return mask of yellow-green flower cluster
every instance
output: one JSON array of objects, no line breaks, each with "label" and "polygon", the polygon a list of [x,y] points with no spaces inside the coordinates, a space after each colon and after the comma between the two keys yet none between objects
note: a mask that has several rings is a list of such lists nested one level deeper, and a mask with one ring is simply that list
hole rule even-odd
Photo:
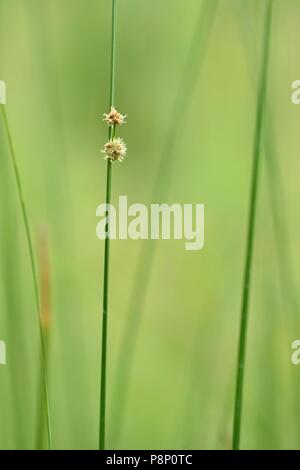
[{"label": "yellow-green flower cluster", "polygon": [[[105,159],[112,162],[117,160],[121,162],[123,161],[126,155],[127,148],[125,143],[121,137],[117,137],[113,136],[104,146],[104,148],[101,152],[105,154]],[[120,113],[112,106],[110,111],[108,114],[104,114],[104,119],[109,126],[114,128],[118,125],[124,124],[125,122],[126,115],[123,115]]]}]

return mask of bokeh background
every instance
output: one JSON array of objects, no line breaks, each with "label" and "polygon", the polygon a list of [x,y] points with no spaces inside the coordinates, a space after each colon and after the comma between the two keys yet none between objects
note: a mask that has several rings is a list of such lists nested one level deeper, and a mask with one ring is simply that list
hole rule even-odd
[{"label": "bokeh background", "polygon": [[[144,449],[228,449],[231,445],[235,376],[255,115],[257,80],[260,65],[262,28],[267,0],[151,0],[118,0],[116,106],[128,116],[128,124],[119,130],[128,147],[128,156],[122,164],[113,164],[113,201],[126,194],[130,202],[205,203],[205,248],[198,252],[185,252],[183,241],[113,241],[111,248],[108,385],[108,447]],[[107,138],[107,129],[101,115],[108,110],[111,12],[110,0],[0,0],[0,79],[7,83],[6,109],[22,178],[40,273],[47,270],[51,336],[49,352],[50,397],[52,406],[54,446],[58,449],[97,449],[99,394],[99,366],[104,243],[96,239],[96,207],[105,200],[106,166],[100,151]],[[291,365],[291,342],[300,337],[299,302],[299,137],[300,107],[291,104],[291,82],[300,78],[300,5],[298,0],[275,0],[271,42],[271,51],[253,273],[241,448],[270,449],[300,448],[300,367]],[[0,125],[0,224],[0,338],[7,344],[7,365],[0,367],[0,449],[35,449],[39,404],[39,338],[28,252],[3,121]]]}]

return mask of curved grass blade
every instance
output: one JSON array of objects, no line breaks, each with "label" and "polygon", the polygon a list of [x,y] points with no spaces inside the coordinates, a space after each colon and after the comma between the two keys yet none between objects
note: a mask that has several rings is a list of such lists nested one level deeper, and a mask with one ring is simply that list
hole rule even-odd
[{"label": "curved grass blade", "polygon": [[[1,221],[3,228],[1,242],[1,272],[5,286],[3,291],[5,316],[7,337],[7,342],[10,346],[10,365],[9,369],[10,387],[12,399],[14,405],[12,411],[15,448],[27,448],[27,442],[26,438],[28,434],[26,427],[26,409],[24,405],[31,394],[31,391],[25,392],[22,386],[27,369],[23,368],[21,373],[18,367],[21,362],[28,365],[28,343],[25,332],[25,325],[20,291],[21,283],[21,276],[19,259],[18,228],[18,224],[11,184],[11,176],[6,159],[6,145],[4,157],[0,159],[1,196]],[[1,154],[3,140],[1,131]]]},{"label": "curved grass blade", "polygon": [[[39,233],[38,242],[38,254],[40,281],[40,285],[41,305],[40,309],[41,315],[41,322],[45,345],[45,352],[46,366],[48,369],[49,359],[49,345],[51,333],[53,316],[52,311],[51,275],[49,254],[48,231],[46,227],[43,227]],[[41,373],[40,378],[39,396],[37,413],[36,442],[36,449],[43,450],[46,427],[46,419],[44,403],[44,394],[43,379],[42,381],[43,374]],[[40,368],[42,373],[43,363],[40,359]]]},{"label": "curved grass blade", "polygon": [[[279,157],[274,141],[275,132],[270,109],[270,105],[267,101],[266,106],[266,113],[268,113],[268,120],[265,132],[264,146],[270,205],[274,230],[275,240],[277,247],[277,256],[278,272],[283,302],[286,306],[285,310],[288,314],[284,316],[288,333],[287,341],[289,346],[294,338],[290,334],[299,328],[299,321],[298,314],[300,306],[292,254],[290,249],[291,245],[290,240],[290,223],[286,210],[279,210],[288,206],[285,194],[286,190],[280,164]],[[252,68],[250,71],[253,81],[255,80],[254,73],[257,54],[254,44],[255,30],[251,27],[248,17],[246,24],[242,26],[241,17],[239,23],[242,28],[243,39],[246,51],[252,63]],[[294,412],[293,414],[295,421],[299,441],[300,432],[299,411],[299,402],[297,392],[299,389],[299,378],[297,374],[292,376],[292,395]],[[236,5],[241,7],[240,0]]]},{"label": "curved grass blade", "polygon": [[263,120],[264,116],[268,75],[269,57],[272,17],[274,0],[268,0],[265,17],[263,40],[263,51],[257,98],[256,118],[253,149],[253,163],[251,185],[250,202],[248,226],[246,256],[245,261],[242,299],[241,318],[238,355],[237,372],[234,414],[233,439],[233,449],[238,450],[240,447],[240,441],[242,414],[242,407],[245,365],[249,302],[251,279],[251,271],[253,258],[256,218],[257,200],[262,140]]},{"label": "curved grass blade", "polygon": [[6,131],[15,178],[17,186],[18,196],[20,202],[22,214],[25,230],[31,268],[37,314],[41,345],[42,359],[43,366],[42,369],[46,409],[47,420],[48,442],[49,450],[52,450],[53,446],[52,435],[51,418],[49,396],[48,379],[46,365],[46,351],[40,316],[40,310],[39,295],[37,277],[33,248],[32,240],[26,206],[24,198],[20,175],[17,162],[12,138],[5,108],[5,105],[1,105],[1,109],[5,131]]}]

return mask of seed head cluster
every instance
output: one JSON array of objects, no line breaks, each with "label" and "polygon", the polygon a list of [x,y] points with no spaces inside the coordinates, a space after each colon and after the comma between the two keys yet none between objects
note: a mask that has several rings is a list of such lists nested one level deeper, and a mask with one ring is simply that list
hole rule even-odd
[{"label": "seed head cluster", "polygon": [[105,159],[108,160],[113,161],[117,160],[121,162],[123,161],[126,155],[126,149],[127,151],[126,145],[123,140],[123,139],[119,137],[109,140],[104,146],[104,150],[101,151],[105,154]]},{"label": "seed head cluster", "polygon": [[126,115],[123,115],[120,113],[112,106],[110,111],[108,114],[104,114],[104,119],[103,119],[109,126],[120,125],[121,125],[127,122],[125,121]]},{"label": "seed head cluster", "polygon": [[108,114],[104,114],[104,119],[109,127],[113,127],[113,137],[104,145],[104,149],[102,151],[105,155],[105,160],[109,160],[111,162],[117,161],[122,162],[126,155],[127,148],[125,143],[121,137],[115,137],[115,130],[117,125],[121,125],[125,123],[126,114],[125,116],[120,113],[112,106],[110,111]]}]

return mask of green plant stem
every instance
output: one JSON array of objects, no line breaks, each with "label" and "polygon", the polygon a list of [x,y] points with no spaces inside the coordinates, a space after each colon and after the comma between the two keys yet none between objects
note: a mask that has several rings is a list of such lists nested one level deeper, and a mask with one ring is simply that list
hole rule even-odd
[{"label": "green plant stem", "polygon": [[244,274],[241,316],[238,357],[235,401],[234,414],[233,439],[233,449],[238,450],[240,446],[243,392],[245,365],[246,347],[248,319],[249,301],[251,278],[251,272],[254,248],[255,227],[256,222],[257,199],[259,176],[261,147],[264,111],[266,96],[268,73],[270,41],[273,6],[273,0],[268,0],[266,11],[263,40],[263,51],[262,58],[261,73],[257,98],[256,117],[256,121],[254,137],[252,177],[248,226],[247,244]]},{"label": "green plant stem", "polygon": [[24,223],[27,242],[31,266],[36,306],[37,311],[40,336],[43,368],[42,368],[45,398],[47,419],[48,443],[49,451],[53,448],[50,406],[49,397],[48,381],[46,365],[46,351],[40,316],[40,308],[38,287],[36,270],[33,249],[30,227],[23,192],[20,175],[17,162],[12,138],[5,108],[5,105],[1,105],[1,109],[3,118],[4,125],[7,135],[13,168],[16,181],[19,199]]},{"label": "green plant stem", "polygon": [[[267,116],[268,123],[265,130],[264,148],[267,174],[270,204],[271,208],[275,237],[277,245],[278,271],[283,292],[284,301],[289,303],[289,310],[292,314],[284,317],[292,320],[290,328],[293,331],[299,323],[298,318],[299,304],[292,255],[290,249],[289,221],[287,215],[287,211],[283,211],[278,208],[283,207],[287,207],[283,177],[280,165],[278,153],[274,144],[274,127],[270,107],[270,103],[266,102],[265,109]],[[257,54],[255,48],[255,31],[250,28],[249,35],[244,34],[245,49],[253,63],[250,72],[254,82],[255,76],[255,70],[254,65],[257,59]]]},{"label": "green plant stem", "polygon": [[[110,242],[108,235],[105,240],[104,265],[104,274],[103,297],[103,305],[102,328],[102,342],[101,365],[101,374],[100,397],[100,412],[99,435],[99,449],[104,451],[105,447],[106,414],[106,380],[107,358],[107,348],[108,306],[109,271],[109,264]],[[111,197],[111,162],[108,160],[107,164],[106,203],[109,204]]]},{"label": "green plant stem", "polygon": [[[107,228],[108,233],[105,240],[104,253],[104,270],[103,293],[102,331],[101,355],[100,392],[100,406],[99,429],[99,450],[105,450],[106,416],[106,389],[107,355],[108,318],[109,283],[109,265],[110,249],[109,226],[109,221],[108,219]],[[110,107],[114,105],[115,79],[116,44],[116,0],[112,0],[112,26],[111,49],[111,66],[110,89]],[[112,163],[108,158],[107,163],[106,198],[106,205],[110,204],[111,198],[111,185]],[[115,126],[109,128],[109,139],[114,138],[115,134]]]},{"label": "green plant stem", "polygon": [[[5,324],[6,330],[7,344],[13,344],[16,340],[19,348],[10,347],[10,365],[9,369],[10,387],[10,391],[13,403],[12,417],[15,440],[15,450],[26,447],[28,434],[26,428],[26,409],[23,405],[29,397],[31,392],[29,386],[25,396],[23,386],[23,381],[26,374],[26,369],[20,374],[17,370],[21,360],[24,364],[28,364],[28,347],[26,331],[22,306],[23,305],[20,293],[21,280],[20,263],[20,257],[18,239],[18,230],[19,226],[16,213],[14,199],[12,192],[11,176],[6,158],[0,158],[1,224],[5,229],[1,238],[1,272],[4,278],[6,287],[3,291],[4,300]],[[4,149],[1,125],[1,137],[0,150]]]},{"label": "green plant stem", "polygon": [[[41,380],[40,379],[39,392],[38,407],[37,411],[36,442],[36,450],[42,450],[43,448],[45,437],[45,420],[44,397],[44,393],[43,376],[44,375],[40,374]],[[44,337],[45,351],[46,356],[45,358],[46,362],[46,366],[48,369],[49,347],[49,342],[48,333],[45,332],[43,333]],[[43,362],[44,361],[40,360],[40,370],[43,371]]]},{"label": "green plant stem", "polygon": [[[268,123],[265,130],[265,138],[264,146],[269,199],[272,216],[273,227],[277,248],[276,253],[277,257],[278,272],[282,299],[285,305],[284,319],[286,326],[288,338],[286,339],[289,346],[294,337],[292,332],[296,331],[299,327],[299,299],[291,249],[289,223],[287,210],[282,210],[282,208],[288,208],[287,203],[284,184],[284,180],[281,169],[278,153],[274,141],[275,132],[270,109],[270,103],[266,103],[266,111]],[[246,24],[250,31],[245,35],[245,28],[242,30],[245,47],[249,57],[253,63],[250,70],[253,80],[255,76],[253,65],[256,64],[257,56],[255,45],[255,32],[253,28],[249,28],[248,19]],[[298,431],[297,435],[300,437],[299,406],[298,393],[300,384],[298,375],[291,373],[292,387],[292,397],[294,405],[292,414]]]}]

